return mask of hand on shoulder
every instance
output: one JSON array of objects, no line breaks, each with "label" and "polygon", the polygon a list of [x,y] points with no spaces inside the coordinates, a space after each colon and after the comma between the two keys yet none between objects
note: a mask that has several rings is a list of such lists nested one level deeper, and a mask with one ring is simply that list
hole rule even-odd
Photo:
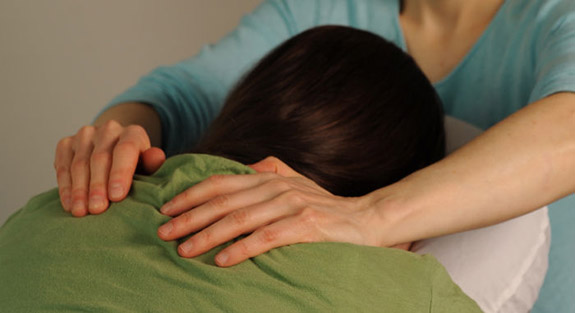
[{"label": "hand on shoulder", "polygon": [[123,126],[118,122],[111,120],[100,126],[84,126],[75,135],[61,139],[57,145],[54,165],[56,172],[60,197],[63,208],[78,218],[90,214],[99,214],[105,211],[109,205],[109,201],[119,201],[125,198],[131,185],[133,176],[139,163],[145,172],[153,172],[159,168],[166,158],[164,152],[160,149],[151,147],[150,140],[144,128],[137,125]]}]

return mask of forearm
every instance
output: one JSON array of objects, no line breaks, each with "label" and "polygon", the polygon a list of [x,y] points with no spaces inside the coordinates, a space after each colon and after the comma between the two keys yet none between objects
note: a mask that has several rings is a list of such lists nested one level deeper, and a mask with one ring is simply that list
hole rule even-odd
[{"label": "forearm", "polygon": [[113,120],[119,122],[122,126],[134,125],[134,124],[142,126],[147,132],[151,142],[151,145],[157,147],[161,147],[162,142],[161,123],[158,113],[150,106],[142,103],[131,102],[129,103],[123,103],[112,107],[102,113],[94,122],[94,126],[102,126],[106,121]]},{"label": "forearm", "polygon": [[558,94],[528,106],[490,129],[476,139],[438,163],[415,173],[395,184],[372,193],[365,198],[367,206],[375,206],[379,220],[375,221],[374,229],[378,229],[378,237],[384,246],[447,234],[494,224],[527,213],[575,191],[575,94]]}]

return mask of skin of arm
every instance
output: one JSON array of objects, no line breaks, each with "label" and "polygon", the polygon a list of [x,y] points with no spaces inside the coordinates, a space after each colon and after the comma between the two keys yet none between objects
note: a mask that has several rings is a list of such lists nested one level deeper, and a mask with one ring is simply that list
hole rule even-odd
[{"label": "skin of arm", "polygon": [[109,120],[114,120],[124,126],[133,125],[140,125],[145,129],[150,139],[151,145],[155,147],[161,147],[162,144],[161,139],[162,134],[161,131],[161,123],[159,115],[152,107],[142,103],[132,102],[128,103],[123,103],[113,107],[105,111],[94,121],[93,125],[97,127],[102,126]]},{"label": "skin of arm", "polygon": [[380,218],[369,228],[379,230],[380,246],[388,246],[398,243],[428,238],[491,225],[525,214],[565,196],[575,191],[575,93],[558,93],[534,103],[515,113],[443,160],[411,175],[397,183],[369,194],[363,200],[365,206],[378,208]]}]

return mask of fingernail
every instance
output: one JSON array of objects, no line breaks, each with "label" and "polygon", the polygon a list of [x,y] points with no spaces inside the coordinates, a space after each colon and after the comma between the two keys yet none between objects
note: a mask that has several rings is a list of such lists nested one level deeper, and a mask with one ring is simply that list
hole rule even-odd
[{"label": "fingernail", "polygon": [[117,183],[111,185],[110,196],[117,199],[122,197],[124,194],[124,190],[121,184]]},{"label": "fingernail", "polygon": [[182,244],[181,243],[180,247],[179,247],[182,252],[186,254],[190,254],[189,253],[193,248],[193,244],[189,241],[187,241]]},{"label": "fingernail", "polygon": [[92,210],[96,210],[102,208],[104,205],[104,201],[102,197],[100,196],[94,196],[90,198],[89,205],[89,209]]},{"label": "fingernail", "polygon": [[169,203],[163,204],[165,205],[161,207],[160,212],[163,214],[169,214],[172,210],[174,206],[175,205],[171,202],[167,202]]},{"label": "fingernail", "polygon": [[82,213],[84,209],[84,205],[83,201],[75,201],[73,205],[72,212],[73,215],[77,216],[82,215]]},{"label": "fingernail", "polygon": [[168,223],[161,226],[158,231],[161,235],[165,236],[169,235],[172,231],[173,230],[173,226],[171,222],[168,222]]},{"label": "fingernail", "polygon": [[227,253],[223,252],[220,253],[220,254],[216,256],[216,263],[220,265],[225,265],[229,257]]}]

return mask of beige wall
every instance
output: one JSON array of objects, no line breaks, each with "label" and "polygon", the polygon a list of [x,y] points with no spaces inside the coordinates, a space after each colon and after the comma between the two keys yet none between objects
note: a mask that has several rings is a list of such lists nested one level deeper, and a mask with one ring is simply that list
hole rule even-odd
[{"label": "beige wall", "polygon": [[41,1],[35,0],[1,0],[0,5],[0,114],[2,121],[0,128],[1,155],[0,170],[0,225],[13,212],[24,204],[31,196],[55,186],[55,177],[52,164],[55,145],[61,137],[72,135],[81,126],[89,123],[102,106],[114,96],[134,83],[142,75],[159,65],[170,64],[193,55],[203,44],[215,41],[234,28],[243,14],[253,10],[261,0],[102,0],[94,1],[60,0]]}]

